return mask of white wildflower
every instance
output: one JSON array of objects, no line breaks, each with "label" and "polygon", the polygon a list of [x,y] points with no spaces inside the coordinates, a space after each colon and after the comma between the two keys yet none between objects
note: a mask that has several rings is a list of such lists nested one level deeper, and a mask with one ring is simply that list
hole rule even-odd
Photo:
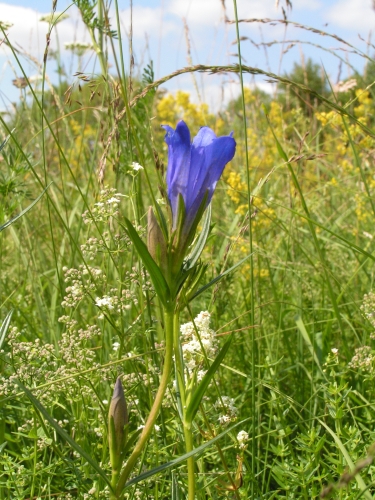
[{"label": "white wildflower", "polygon": [[333,90],[337,93],[347,92],[348,91],[356,87],[357,85],[357,80],[353,78],[345,82],[341,81],[337,82],[339,83],[333,86]]},{"label": "white wildflower", "polygon": [[220,424],[226,424],[236,419],[238,411],[234,403],[235,403],[234,399],[227,396],[221,396],[214,405],[215,410],[220,410],[224,413],[218,419]]},{"label": "white wildflower", "polygon": [[99,307],[106,307],[109,309],[114,309],[113,300],[113,298],[109,296],[106,295],[102,298],[98,298],[97,296],[96,300],[95,305]]},{"label": "white wildflower", "polygon": [[120,202],[120,200],[114,197],[111,198],[107,200],[107,204],[119,204]]},{"label": "white wildflower", "polygon": [[145,169],[140,164],[136,162],[132,162],[131,167],[134,171],[137,171],[135,172]]},{"label": "white wildflower", "polygon": [[120,346],[120,343],[118,342],[114,342],[112,348],[113,346],[113,350],[115,351],[119,351],[118,350]]},{"label": "white wildflower", "polygon": [[183,342],[182,347],[183,355],[186,367],[191,371],[199,367],[204,358],[203,349],[208,357],[214,357],[217,350],[217,340],[214,332],[210,327],[210,315],[207,311],[203,311],[195,318],[194,322],[189,322],[181,325],[180,330]]},{"label": "white wildflower", "polygon": [[246,444],[249,439],[249,436],[247,432],[242,430],[242,431],[239,432],[237,436],[237,440],[239,444],[239,448],[241,449],[245,449],[247,445]]},{"label": "white wildflower", "polygon": [[218,417],[218,422],[219,420],[220,425],[225,425],[231,421],[231,418],[229,416],[225,415],[222,415]]}]

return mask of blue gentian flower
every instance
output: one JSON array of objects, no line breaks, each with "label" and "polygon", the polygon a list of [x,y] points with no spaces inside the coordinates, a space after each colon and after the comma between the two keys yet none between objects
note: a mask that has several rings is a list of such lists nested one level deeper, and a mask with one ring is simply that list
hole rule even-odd
[{"label": "blue gentian flower", "polygon": [[184,121],[179,121],[175,130],[169,126],[163,126],[167,132],[165,138],[168,148],[167,189],[168,197],[172,212],[173,229],[176,229],[178,213],[179,194],[182,196],[185,206],[185,217],[182,231],[185,235],[189,232],[203,201],[206,195],[206,206],[210,203],[217,183],[221,176],[225,166],[234,157],[236,145],[232,132],[229,136],[217,137],[209,127],[205,126],[201,128],[191,144],[189,129]]}]

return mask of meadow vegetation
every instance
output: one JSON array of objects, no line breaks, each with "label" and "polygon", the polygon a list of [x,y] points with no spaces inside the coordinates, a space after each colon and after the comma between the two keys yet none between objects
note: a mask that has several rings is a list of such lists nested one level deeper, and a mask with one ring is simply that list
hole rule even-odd
[{"label": "meadow vegetation", "polygon": [[[117,377],[122,379],[129,419],[125,456],[129,456],[144,426],[154,400],[163,365],[165,328],[160,300],[129,235],[125,217],[131,221],[143,241],[147,239],[147,208],[156,201],[164,211],[167,205],[166,186],[167,150],[161,125],[175,126],[183,118],[194,135],[206,124],[219,136],[233,131],[237,146],[235,158],[227,165],[212,201],[211,231],[200,260],[208,266],[200,286],[224,275],[181,310],[180,333],[185,364],[202,378],[229,337],[233,342],[200,403],[193,429],[197,499],[253,499],[372,498],[375,491],[375,429],[375,343],[374,240],[375,197],[372,62],[368,61],[364,72],[335,87],[313,62],[280,77],[272,96],[245,84],[240,97],[215,114],[204,103],[195,104],[187,92],[168,93],[155,81],[151,62],[135,78],[124,66],[121,52],[115,52],[116,63],[109,73],[104,46],[111,48],[120,36],[106,28],[102,17],[89,17],[90,2],[76,1],[93,36],[102,74],[82,74],[52,87],[46,75],[47,57],[41,70],[42,82],[29,83],[16,50],[11,55],[21,77],[19,101],[8,115],[1,115],[0,200],[0,227],[47,190],[31,210],[1,231],[0,238],[0,499],[109,499],[111,469],[108,445],[108,411]],[[128,499],[187,499],[187,471],[183,430],[173,372],[155,426],[121,497]],[[241,65],[225,69],[241,75]],[[224,272],[242,261],[232,272]]]}]

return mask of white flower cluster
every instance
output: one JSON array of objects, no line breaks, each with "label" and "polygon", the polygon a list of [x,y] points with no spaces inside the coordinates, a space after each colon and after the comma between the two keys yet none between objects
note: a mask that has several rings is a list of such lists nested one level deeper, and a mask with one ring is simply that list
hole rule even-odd
[{"label": "white flower cluster", "polygon": [[[215,357],[218,345],[215,333],[210,327],[210,314],[206,311],[201,311],[193,322],[186,323],[180,326],[180,330],[182,338],[182,348],[185,365],[190,371],[199,367],[204,359],[202,348],[202,346],[208,358]],[[204,377],[204,372],[200,373],[200,378]],[[199,337],[197,334],[198,331]]]},{"label": "white flower cluster", "polygon": [[63,267],[64,279],[68,285],[66,289],[66,294],[61,304],[64,307],[73,308],[90,292],[94,291],[96,288],[98,283],[104,283],[106,280],[106,276],[102,273],[101,269],[88,266],[87,267],[80,265],[78,269],[72,268],[70,269],[65,266]]},{"label": "white flower cluster", "polygon": [[242,431],[239,432],[237,436],[238,445],[241,450],[245,449],[247,446],[247,441],[249,440],[249,436],[247,432],[242,430]]},{"label": "white flower cluster", "polygon": [[74,42],[65,42],[64,45],[65,49],[71,51],[79,56],[83,55],[86,51],[94,49],[93,45],[85,42],[76,41]]},{"label": "white flower cluster", "polygon": [[88,260],[93,261],[99,252],[102,253],[106,253],[109,251],[117,254],[122,253],[129,248],[130,244],[130,240],[125,233],[119,234],[111,234],[107,231],[103,231],[101,240],[95,237],[90,237],[85,243],[80,246],[83,256]]},{"label": "white flower cluster", "polygon": [[[375,293],[373,292],[368,292],[370,293],[364,295],[363,302],[360,308],[364,316],[371,324],[375,329]],[[374,340],[375,338],[375,333],[373,333],[369,336]]]},{"label": "white flower cluster", "polygon": [[91,211],[87,210],[82,215],[83,220],[86,225],[94,221],[97,222],[107,221],[111,217],[118,215],[118,207],[120,203],[120,199],[123,195],[117,192],[116,188],[106,188],[101,190],[99,200],[94,206]]},{"label": "white flower cluster", "polygon": [[370,346],[362,346],[362,347],[355,349],[355,354],[349,364],[349,368],[358,369],[365,371],[372,372],[374,368],[374,363],[375,357]]},{"label": "white flower cluster", "polygon": [[109,295],[104,295],[104,297],[102,298],[98,298],[97,296],[96,300],[95,305],[99,307],[106,307],[109,309],[114,309],[113,301],[113,297],[107,296]]},{"label": "white flower cluster", "polygon": [[223,396],[217,400],[214,406],[215,409],[223,411],[224,410],[223,414],[219,416],[218,420],[221,425],[226,425],[232,421],[236,420],[238,410],[234,403],[235,403],[234,399],[227,396]]},{"label": "white flower cluster", "polygon": [[356,87],[357,85],[357,80],[355,79],[350,79],[346,82],[340,81],[335,85],[333,86],[333,90],[337,93],[341,93],[346,92]]},{"label": "white flower cluster", "polygon": [[0,21],[0,27],[5,31],[9,29],[13,26],[13,23],[8,22],[4,21]]}]

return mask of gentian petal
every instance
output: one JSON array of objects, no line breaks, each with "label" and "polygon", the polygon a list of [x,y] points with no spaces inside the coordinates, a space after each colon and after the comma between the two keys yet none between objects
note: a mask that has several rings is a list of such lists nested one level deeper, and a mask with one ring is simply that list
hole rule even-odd
[{"label": "gentian petal", "polygon": [[192,146],[196,148],[203,147],[205,147],[212,143],[217,137],[215,133],[209,127],[205,126],[201,127],[198,133],[193,140]]},{"label": "gentian petal", "polygon": [[198,179],[203,179],[207,170],[206,152],[206,148],[214,142],[217,138],[215,133],[210,128],[205,126],[200,129],[192,144],[192,153],[191,151],[192,158],[189,176],[189,183],[187,192],[188,194],[188,198],[192,203],[195,198],[194,193],[196,194],[200,187],[200,183]]},{"label": "gentian petal", "polygon": [[[199,165],[199,169],[195,178],[190,187],[195,194],[194,198],[199,197],[202,201],[205,191],[209,190],[208,204],[211,200],[212,196],[218,180],[221,176],[225,166],[233,157],[235,153],[236,142],[231,136],[223,136],[216,139],[207,146],[203,148],[192,148],[191,159],[191,166]],[[195,199],[190,201],[195,201]]]},{"label": "gentian petal", "polygon": [[235,154],[236,144],[235,140],[229,136],[223,136],[216,139],[216,141],[206,148],[206,153],[207,161],[209,157],[211,161],[208,170],[209,176],[208,181],[210,193],[208,201],[209,203],[210,201],[217,183],[221,176],[226,164],[232,160]]},{"label": "gentian petal", "polygon": [[184,121],[179,121],[175,130],[168,126],[163,126],[167,132],[165,138],[168,148],[168,160],[167,177],[168,197],[171,205],[173,217],[174,224],[177,213],[178,196],[180,192],[185,200],[189,176],[190,164],[190,152],[191,148],[190,137],[190,132]]}]

